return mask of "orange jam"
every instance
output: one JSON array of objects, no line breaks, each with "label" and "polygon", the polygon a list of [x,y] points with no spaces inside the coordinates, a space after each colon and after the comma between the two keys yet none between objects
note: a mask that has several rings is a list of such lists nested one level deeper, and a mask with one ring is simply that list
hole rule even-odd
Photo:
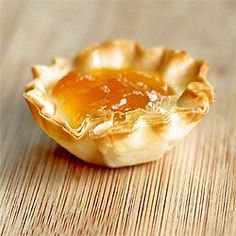
[{"label": "orange jam", "polygon": [[161,102],[162,98],[169,95],[174,92],[165,83],[159,80],[157,76],[149,74],[132,69],[101,69],[92,71],[88,74],[71,71],[60,80],[57,83],[52,90],[52,95],[56,100],[56,102],[71,119],[72,124],[75,128],[82,122],[86,115],[97,116],[107,114],[113,114],[115,120],[122,120],[124,117],[124,113],[139,108],[151,110],[153,106]]}]

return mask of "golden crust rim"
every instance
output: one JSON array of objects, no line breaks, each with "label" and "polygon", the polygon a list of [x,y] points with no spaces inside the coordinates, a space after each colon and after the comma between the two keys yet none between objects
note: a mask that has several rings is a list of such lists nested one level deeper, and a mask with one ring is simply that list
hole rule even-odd
[{"label": "golden crust rim", "polygon": [[[35,106],[39,112],[33,116],[40,116],[41,119],[45,119],[54,125],[59,127],[70,136],[76,139],[80,139],[86,132],[96,127],[96,124],[87,124],[86,129],[83,130],[81,127],[77,129],[72,128],[68,123],[57,118],[54,115],[47,111],[48,107],[48,104],[43,102],[42,94],[47,86],[50,86],[50,72],[54,76],[58,75],[58,77],[64,73],[72,67],[73,62],[62,58],[55,58],[50,66],[43,66],[35,65],[32,69],[34,80],[27,85],[24,95],[25,98],[30,107]],[[169,126],[173,113],[177,114],[188,123],[195,122],[201,119],[207,112],[209,108],[209,104],[215,100],[213,88],[207,80],[206,78],[208,69],[208,65],[205,61],[201,61],[201,63],[198,74],[198,81],[194,81],[188,84],[187,88],[183,93],[184,100],[188,98],[192,95],[199,99],[198,104],[195,104],[196,107],[176,107],[171,114],[165,115],[158,115],[154,123],[156,127],[158,122],[159,126]],[[170,52],[176,54],[173,61],[170,57],[171,63],[177,67],[180,62],[186,58],[193,60],[188,54],[182,51],[178,51],[170,50],[164,47],[144,49],[138,43],[131,41],[122,41],[117,40],[113,41],[108,41],[102,44],[90,47],[82,51],[79,56],[77,56],[74,63],[78,63],[78,60],[82,61],[90,56],[96,50],[101,49],[107,51],[108,54],[110,49],[111,50],[118,47],[118,49],[122,48],[132,48],[133,52],[133,55],[138,55],[140,61],[141,54],[147,56],[148,54],[155,55],[155,53],[161,56],[160,61],[165,61],[161,63],[166,63],[164,69],[168,71],[168,58],[165,53]],[[122,129],[114,129],[112,127],[99,135],[95,134],[91,131],[91,137],[94,138],[106,135],[109,135],[122,132]],[[132,131],[132,127],[128,132]],[[40,102],[40,95],[42,100]],[[155,116],[154,118],[151,120],[155,120]]]}]

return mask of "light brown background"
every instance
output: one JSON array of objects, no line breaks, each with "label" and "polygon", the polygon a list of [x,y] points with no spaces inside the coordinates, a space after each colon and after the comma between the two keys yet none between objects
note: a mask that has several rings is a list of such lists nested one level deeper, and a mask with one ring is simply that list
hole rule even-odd
[{"label": "light brown background", "polygon": [[[9,235],[125,235],[236,235],[236,215],[235,211],[236,197],[236,149],[236,33],[236,3],[232,1],[226,2],[124,2],[34,1],[1,1],[1,158],[0,181],[0,234]],[[202,123],[175,148],[161,159],[153,163],[120,169],[109,169],[92,166],[77,159],[48,138],[34,123],[22,96],[25,84],[31,80],[30,67],[35,63],[48,64],[53,56],[65,56],[72,57],[79,49],[104,40],[113,38],[124,38],[135,39],[147,47],[162,45],[172,48],[187,50],[194,57],[207,59],[211,67],[209,78],[216,88],[217,100]]]}]

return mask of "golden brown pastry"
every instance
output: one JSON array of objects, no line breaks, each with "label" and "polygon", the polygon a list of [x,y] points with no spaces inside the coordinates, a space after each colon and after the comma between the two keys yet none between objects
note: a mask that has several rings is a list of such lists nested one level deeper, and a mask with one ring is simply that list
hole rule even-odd
[{"label": "golden brown pastry", "polygon": [[142,49],[136,42],[123,40],[116,40],[103,43],[86,49],[80,52],[74,60],[56,58],[50,66],[42,66],[38,65],[33,67],[33,75],[35,79],[27,86],[24,95],[34,118],[40,127],[52,138],[74,155],[87,162],[113,167],[128,166],[155,160],[168,151],[198,123],[208,111],[210,103],[214,101],[215,97],[212,87],[206,79],[208,67],[205,61],[195,60],[182,51],[177,51],[161,48]]}]

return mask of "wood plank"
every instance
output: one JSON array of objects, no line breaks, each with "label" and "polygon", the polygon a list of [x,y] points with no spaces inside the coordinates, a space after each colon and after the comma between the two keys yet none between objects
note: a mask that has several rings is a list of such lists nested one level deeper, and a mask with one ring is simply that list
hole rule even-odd
[{"label": "wood plank", "polygon": [[[235,2],[190,2],[78,2],[74,1],[44,2],[25,1],[21,4],[5,1],[1,10],[1,22],[4,26],[4,35],[1,41],[1,80],[1,147],[0,170],[0,235],[9,235],[119,235],[236,235],[236,229],[236,120],[236,108],[235,104],[236,90],[236,69],[233,63],[236,59],[236,27]],[[211,65],[210,80],[216,86],[217,100],[202,123],[170,152],[158,161],[142,165],[117,169],[103,168],[89,165],[76,158],[47,137],[34,123],[22,96],[25,84],[31,80],[30,67],[36,63],[48,63],[52,57],[59,55],[73,56],[78,49],[109,38],[136,38],[147,47],[163,44],[173,48],[187,49],[194,57],[205,57]]]}]

